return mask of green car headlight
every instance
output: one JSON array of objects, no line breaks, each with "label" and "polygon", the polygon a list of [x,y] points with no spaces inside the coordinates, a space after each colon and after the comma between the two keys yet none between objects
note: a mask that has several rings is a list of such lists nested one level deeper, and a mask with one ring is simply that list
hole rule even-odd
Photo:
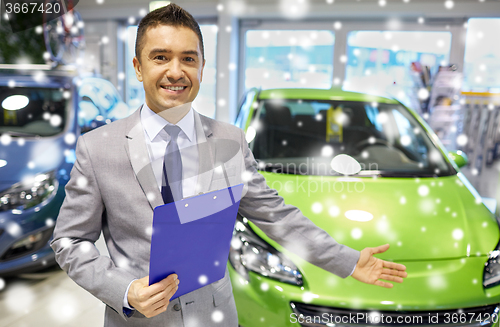
[{"label": "green car headlight", "polygon": [[7,190],[0,193],[0,211],[15,210],[24,210],[38,205],[45,201],[47,201],[55,195],[59,184],[55,175],[55,170],[48,173],[39,174],[28,180],[15,184]]},{"label": "green car headlight", "polygon": [[238,215],[233,234],[230,251],[229,260],[236,271],[248,280],[248,271],[252,271],[266,277],[272,278],[284,282],[301,286],[303,282],[301,273],[289,258],[272,247],[254,233],[248,223],[247,219]]},{"label": "green car headlight", "polygon": [[500,284],[500,242],[494,250],[490,252],[488,260],[485,265],[483,276],[483,286],[486,288],[492,287]]}]

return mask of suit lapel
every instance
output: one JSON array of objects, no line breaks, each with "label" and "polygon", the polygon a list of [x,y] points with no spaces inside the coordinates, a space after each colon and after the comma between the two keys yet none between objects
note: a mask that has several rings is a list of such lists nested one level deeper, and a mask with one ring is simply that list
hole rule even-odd
[{"label": "suit lapel", "polygon": [[214,159],[214,148],[215,150],[214,141],[210,120],[194,111],[195,124],[197,137],[199,160],[199,169],[197,187],[197,193],[204,192],[202,193],[208,192],[213,177]]},{"label": "suit lapel", "polygon": [[125,137],[126,139],[125,149],[128,155],[130,161],[139,183],[150,204],[152,209],[156,207],[164,204],[151,165],[150,159],[145,140],[144,130],[141,123],[140,118],[141,107],[128,118],[127,128]]}]

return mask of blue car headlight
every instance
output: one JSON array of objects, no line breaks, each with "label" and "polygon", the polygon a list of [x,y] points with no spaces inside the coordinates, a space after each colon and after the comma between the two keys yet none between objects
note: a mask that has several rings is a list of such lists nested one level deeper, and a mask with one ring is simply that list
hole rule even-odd
[{"label": "blue car headlight", "polygon": [[59,184],[56,177],[55,170],[47,173],[39,174],[28,180],[15,184],[10,188],[0,193],[0,211],[15,210],[24,210],[38,205],[51,199],[56,194]]},{"label": "blue car headlight", "polygon": [[302,275],[298,269],[289,258],[275,249],[253,232],[246,219],[238,215],[231,243],[229,261],[236,271],[248,280],[248,271],[252,271],[263,276],[271,278],[287,283],[300,286],[303,284]]}]

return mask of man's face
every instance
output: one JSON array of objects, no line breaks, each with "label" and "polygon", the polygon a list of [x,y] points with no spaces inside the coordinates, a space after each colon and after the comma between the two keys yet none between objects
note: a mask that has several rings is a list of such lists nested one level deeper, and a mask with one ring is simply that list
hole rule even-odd
[{"label": "man's face", "polygon": [[199,40],[195,32],[188,28],[163,25],[147,29],[143,41],[144,45],[140,54],[140,63],[136,56],[133,60],[134,66],[138,80],[142,82],[146,95],[146,103],[154,112],[158,113],[164,110],[187,103],[192,102],[198,94],[205,62],[202,57]]}]

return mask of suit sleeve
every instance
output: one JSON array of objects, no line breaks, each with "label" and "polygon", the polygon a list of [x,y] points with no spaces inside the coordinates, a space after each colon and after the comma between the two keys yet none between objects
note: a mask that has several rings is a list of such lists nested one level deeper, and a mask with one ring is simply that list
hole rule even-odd
[{"label": "suit sleeve", "polygon": [[343,278],[351,274],[360,256],[360,252],[338,243],[327,233],[303,215],[299,209],[293,206],[285,204],[283,198],[278,195],[277,191],[269,188],[264,177],[257,171],[257,164],[242,132],[242,137],[241,141],[247,179],[247,191],[240,203],[239,212],[245,217],[250,220],[268,236],[289,250],[311,263]]},{"label": "suit sleeve", "polygon": [[130,282],[137,278],[125,270],[116,266],[110,258],[100,254],[94,243],[99,237],[103,226],[103,216],[105,212],[105,207],[102,200],[98,182],[95,177],[91,159],[85,143],[85,136],[80,136],[76,148],[76,161],[71,172],[71,177],[65,188],[66,196],[57,219],[51,246],[55,252],[57,262],[72,280],[98,298],[126,319],[123,313],[123,301],[126,290]]}]

